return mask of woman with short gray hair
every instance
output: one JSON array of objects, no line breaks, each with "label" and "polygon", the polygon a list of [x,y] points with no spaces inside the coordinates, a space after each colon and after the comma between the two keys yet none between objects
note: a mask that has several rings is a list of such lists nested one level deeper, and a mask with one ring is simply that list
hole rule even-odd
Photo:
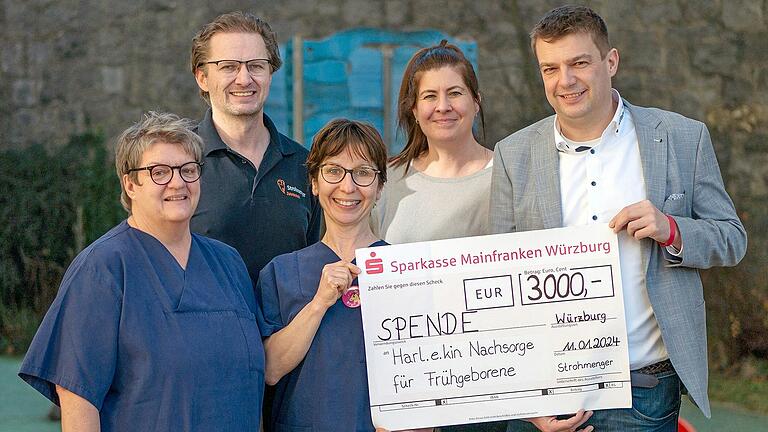
[{"label": "woman with short gray hair", "polygon": [[20,370],[20,377],[62,408],[62,431],[172,431],[258,430],[263,392],[264,352],[254,314],[255,300],[249,275],[239,254],[228,245],[191,233],[189,225],[200,195],[202,143],[187,120],[171,114],[150,112],[118,138],[115,164],[122,188],[121,200],[130,216],[81,252],[67,270],[58,293],[37,332]]}]

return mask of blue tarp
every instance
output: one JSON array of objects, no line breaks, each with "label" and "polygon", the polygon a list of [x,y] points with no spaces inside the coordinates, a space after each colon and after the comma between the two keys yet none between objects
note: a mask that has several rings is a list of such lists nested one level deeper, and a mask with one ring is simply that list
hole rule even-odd
[{"label": "blue tarp", "polygon": [[[398,152],[404,143],[402,135],[397,133],[396,103],[402,74],[409,59],[420,48],[436,44],[444,38],[457,45],[477,69],[477,43],[470,41],[457,40],[437,31],[399,32],[363,28],[344,31],[322,40],[303,40],[303,127],[304,139],[302,144],[309,148],[313,136],[325,123],[334,118],[343,117],[372,122],[380,131],[385,138],[390,136],[389,149],[391,154]],[[292,55],[294,47],[292,41],[280,46],[285,66],[274,74],[266,110],[281,131],[289,135],[293,134],[293,74]],[[384,88],[385,50],[391,50],[389,89]],[[389,93],[389,106],[385,107],[385,92]],[[385,125],[385,109],[389,111],[389,122]]]}]

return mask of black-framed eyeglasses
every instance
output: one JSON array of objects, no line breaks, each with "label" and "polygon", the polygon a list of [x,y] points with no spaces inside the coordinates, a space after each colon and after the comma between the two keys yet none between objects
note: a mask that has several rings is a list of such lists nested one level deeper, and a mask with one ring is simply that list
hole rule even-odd
[{"label": "black-framed eyeglasses", "polygon": [[174,170],[178,170],[182,180],[187,183],[192,183],[198,180],[201,176],[203,163],[193,161],[177,166],[171,166],[163,164],[160,164],[136,168],[128,170],[128,174],[135,171],[148,170],[151,180],[158,185],[167,185],[172,179],[174,174]]},{"label": "black-framed eyeglasses", "polygon": [[218,71],[223,74],[228,75],[236,75],[240,70],[241,65],[245,65],[247,70],[250,75],[256,77],[268,75],[271,71],[271,63],[269,59],[257,58],[258,59],[244,60],[246,61],[225,59],[205,62],[202,64],[211,64],[216,65]]},{"label": "black-framed eyeglasses", "polygon": [[375,181],[376,177],[380,171],[371,167],[362,166],[351,169],[347,169],[335,164],[324,164],[320,166],[320,172],[323,179],[327,182],[333,184],[340,183],[349,172],[353,181],[357,186],[364,187],[371,185]]}]

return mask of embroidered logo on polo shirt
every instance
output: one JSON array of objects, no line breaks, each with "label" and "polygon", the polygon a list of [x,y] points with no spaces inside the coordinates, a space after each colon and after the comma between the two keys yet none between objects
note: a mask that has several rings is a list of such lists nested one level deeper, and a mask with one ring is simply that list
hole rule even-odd
[{"label": "embroidered logo on polo shirt", "polygon": [[300,189],[294,186],[288,184],[282,179],[277,179],[277,184],[280,190],[284,195],[289,196],[295,198],[303,198],[307,195]]}]

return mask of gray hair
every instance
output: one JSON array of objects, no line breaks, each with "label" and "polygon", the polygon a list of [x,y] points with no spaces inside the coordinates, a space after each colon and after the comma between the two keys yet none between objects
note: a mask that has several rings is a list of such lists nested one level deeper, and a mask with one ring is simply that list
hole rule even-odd
[{"label": "gray hair", "polygon": [[139,184],[137,172],[128,173],[130,169],[139,168],[144,152],[157,142],[180,145],[185,152],[194,158],[198,162],[202,162],[203,144],[202,139],[191,130],[195,125],[194,121],[169,113],[150,111],[143,115],[143,119],[125,130],[117,139],[115,149],[115,160],[116,172],[121,184],[121,203],[128,213],[131,213],[131,200],[125,190],[122,180],[124,175],[128,174],[133,182]]}]

